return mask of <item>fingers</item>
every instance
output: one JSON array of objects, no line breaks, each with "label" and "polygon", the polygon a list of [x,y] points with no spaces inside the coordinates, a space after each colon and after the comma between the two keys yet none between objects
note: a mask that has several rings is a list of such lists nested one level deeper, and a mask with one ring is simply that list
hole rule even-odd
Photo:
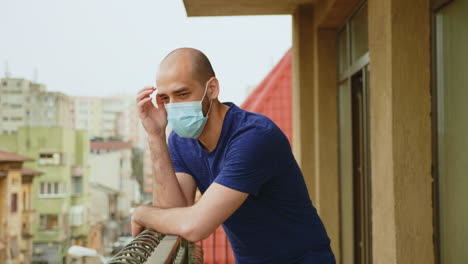
[{"label": "fingers", "polygon": [[144,91],[150,89],[154,89],[152,90],[156,89],[152,86],[145,86],[145,87],[141,89],[141,90],[136,93],[139,94]]},{"label": "fingers", "polygon": [[166,110],[165,109],[165,104],[163,102],[162,98],[160,97],[156,94],[155,97],[156,97],[156,101],[158,106],[158,108]]},{"label": "fingers", "polygon": [[139,110],[148,102],[151,102],[151,98],[149,97],[147,97],[138,102],[137,106]]},{"label": "fingers", "polygon": [[131,229],[132,235],[134,238],[140,233],[143,231],[143,227],[135,222],[132,221],[131,224]]},{"label": "fingers", "polygon": [[146,89],[137,94],[136,102],[138,103],[143,98],[148,96],[153,92],[155,88],[151,87],[150,89]]}]

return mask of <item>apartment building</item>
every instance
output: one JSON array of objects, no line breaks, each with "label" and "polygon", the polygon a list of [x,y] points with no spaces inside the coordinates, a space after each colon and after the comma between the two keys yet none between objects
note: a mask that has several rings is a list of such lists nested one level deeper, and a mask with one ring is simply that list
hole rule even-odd
[{"label": "apartment building", "polygon": [[0,81],[0,134],[10,134],[16,132],[19,127],[30,126],[43,126],[52,127],[57,126],[66,127],[70,127],[69,118],[69,97],[62,93],[58,92],[48,92],[45,85],[33,82],[25,79],[13,78],[2,78]]},{"label": "apartment building", "polygon": [[32,181],[32,200],[31,208],[35,209],[38,221],[32,225],[33,246],[32,263],[60,263],[64,261],[66,249],[72,245],[85,245],[89,227],[87,222],[89,206],[88,171],[87,162],[89,150],[89,141],[87,132],[60,127],[20,127],[15,134],[0,135],[0,147],[10,150],[29,157],[34,157],[36,161],[29,161],[25,164],[30,168],[44,172],[40,179]]}]

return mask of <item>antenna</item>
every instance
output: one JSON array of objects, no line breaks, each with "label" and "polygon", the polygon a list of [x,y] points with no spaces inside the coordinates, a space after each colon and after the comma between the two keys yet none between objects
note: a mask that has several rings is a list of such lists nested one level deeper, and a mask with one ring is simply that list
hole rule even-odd
[{"label": "antenna", "polygon": [[36,68],[34,68],[33,82],[36,83],[38,82],[38,69]]},{"label": "antenna", "polygon": [[9,78],[10,77],[9,66],[7,59],[5,62],[5,71],[4,75],[5,73],[5,78]]}]

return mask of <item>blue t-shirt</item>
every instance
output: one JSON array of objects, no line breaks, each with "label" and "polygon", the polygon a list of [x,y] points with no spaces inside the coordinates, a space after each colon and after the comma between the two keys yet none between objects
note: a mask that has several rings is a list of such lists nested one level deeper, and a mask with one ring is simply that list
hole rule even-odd
[{"label": "blue t-shirt", "polygon": [[232,103],[224,103],[230,107],[226,114],[217,146],[212,152],[206,152],[197,139],[180,138],[174,131],[169,138],[169,150],[175,172],[182,172],[192,175],[199,189],[203,194],[213,182],[233,189],[250,194],[244,203],[224,222],[223,227],[231,244],[237,263],[268,263],[289,264],[296,263],[311,264],[318,263],[322,264],[335,263],[333,254],[330,248],[330,241],[321,220],[312,204],[301,172],[293,156],[288,140],[282,131],[268,118],[263,115],[242,110]]}]

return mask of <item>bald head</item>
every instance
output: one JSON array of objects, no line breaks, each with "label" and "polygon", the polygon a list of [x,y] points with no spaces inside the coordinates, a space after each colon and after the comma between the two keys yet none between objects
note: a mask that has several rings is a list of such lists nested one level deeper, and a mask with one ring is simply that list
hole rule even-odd
[{"label": "bald head", "polygon": [[183,71],[188,74],[202,85],[204,85],[211,77],[215,77],[214,71],[208,58],[200,51],[196,49],[190,48],[180,48],[171,52],[164,58],[160,64],[159,68],[158,75],[171,73]]}]

